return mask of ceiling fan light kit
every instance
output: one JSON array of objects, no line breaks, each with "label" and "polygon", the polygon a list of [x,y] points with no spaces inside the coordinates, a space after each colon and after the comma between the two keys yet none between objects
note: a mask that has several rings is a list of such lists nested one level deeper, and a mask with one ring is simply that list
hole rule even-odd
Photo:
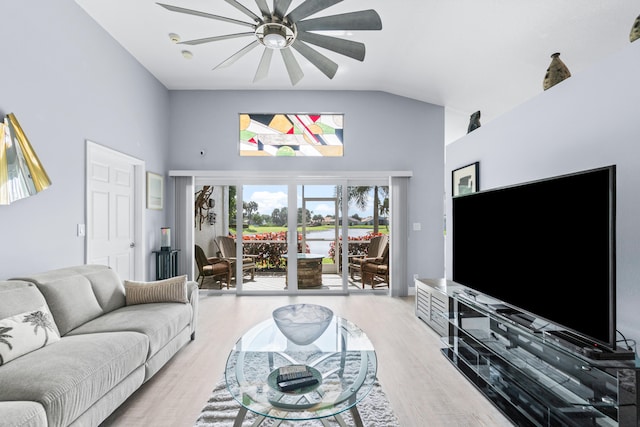
[{"label": "ceiling fan light kit", "polygon": [[204,12],[161,3],[156,4],[170,11],[250,27],[253,31],[209,37],[181,42],[178,44],[198,45],[233,38],[251,37],[253,41],[216,66],[215,69],[230,65],[256,47],[263,46],[264,50],[253,82],[267,78],[273,50],[279,50],[283,59],[292,85],[297,83],[305,76],[292,51],[295,50],[331,79],[335,76],[338,66],[334,61],[310,46],[310,44],[361,61],[365,58],[365,44],[354,41],[316,33],[324,31],[343,31],[382,30],[382,23],[380,17],[373,9],[305,19],[338,3],[343,0],[305,0],[293,10],[287,12],[293,0],[273,0],[273,10],[269,9],[266,0],[255,0],[260,16],[235,0],[224,0],[250,18],[254,22],[247,22]]},{"label": "ceiling fan light kit", "polygon": [[264,36],[262,43],[267,47],[273,49],[281,49],[287,47],[287,40],[285,36],[281,34],[273,32],[275,33],[269,33]]}]

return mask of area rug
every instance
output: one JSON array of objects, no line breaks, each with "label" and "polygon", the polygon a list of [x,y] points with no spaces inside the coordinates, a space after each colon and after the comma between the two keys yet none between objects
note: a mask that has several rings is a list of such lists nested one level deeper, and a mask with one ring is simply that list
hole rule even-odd
[{"label": "area rug", "polygon": [[[195,427],[232,427],[239,410],[240,406],[233,398],[227,389],[223,378],[214,388],[212,394],[195,423]],[[376,380],[370,393],[357,405],[364,427],[399,427],[398,421],[380,384]],[[319,420],[309,420],[311,421],[283,422],[279,426],[294,427],[312,427],[323,426]],[[242,426],[249,426],[257,419],[255,414],[248,412]],[[349,411],[345,411],[342,416],[347,426],[355,426]],[[268,427],[277,424],[277,420],[265,419],[260,426]],[[330,426],[338,426],[337,422],[332,418],[326,419]]]}]

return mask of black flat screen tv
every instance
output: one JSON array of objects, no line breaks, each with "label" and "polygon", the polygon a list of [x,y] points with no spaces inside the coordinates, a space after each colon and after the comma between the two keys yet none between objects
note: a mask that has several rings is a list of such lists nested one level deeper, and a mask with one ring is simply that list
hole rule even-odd
[{"label": "black flat screen tv", "polygon": [[507,305],[557,325],[591,345],[612,350],[616,348],[615,273],[615,219],[616,191],[615,165],[532,182],[459,196],[452,199],[452,216],[453,281],[503,302]]}]

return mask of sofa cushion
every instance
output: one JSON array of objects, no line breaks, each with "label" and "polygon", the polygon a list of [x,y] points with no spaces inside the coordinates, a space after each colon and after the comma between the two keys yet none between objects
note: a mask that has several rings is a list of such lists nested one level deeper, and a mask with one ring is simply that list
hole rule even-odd
[{"label": "sofa cushion", "polygon": [[91,284],[92,289],[104,314],[105,313],[112,311],[125,305],[125,292],[122,280],[113,269],[104,266],[85,266],[87,270],[80,273],[87,278]]},{"label": "sofa cushion", "polygon": [[52,313],[61,335],[63,336],[71,330],[101,315],[102,310],[94,294],[87,278],[81,275],[77,275],[53,281],[36,284],[46,299]]},{"label": "sofa cushion", "polygon": [[110,333],[63,337],[60,341],[25,355],[6,364],[0,370],[0,401],[33,401],[41,403],[46,410],[49,427],[66,426],[83,413],[110,390],[145,363],[148,345],[148,339],[145,335],[133,332],[115,332]]},{"label": "sofa cushion", "polygon": [[[0,319],[10,317],[28,311],[37,309],[43,306],[48,306],[44,297],[37,287],[32,283],[21,281],[14,280],[10,281],[0,281]],[[57,334],[60,335],[54,318],[53,326]]]},{"label": "sofa cushion", "polygon": [[4,319],[0,319],[0,366],[23,355],[60,340],[57,330],[54,327],[54,323],[46,304],[35,310],[22,313]]},{"label": "sofa cushion", "polygon": [[46,299],[61,336],[65,335],[68,331],[106,312],[124,305],[124,290],[122,282],[108,266],[98,265],[83,265],[70,267],[34,274],[18,279],[35,283]]},{"label": "sofa cushion", "polygon": [[152,357],[182,330],[189,325],[192,317],[192,304],[158,303],[151,303],[126,306],[101,316],[69,332],[69,335],[89,334],[114,331],[132,331],[144,334],[149,338],[149,350],[146,358]]},{"label": "sofa cushion", "polygon": [[20,401],[8,401],[4,402],[0,401],[0,420],[2,426],[13,427],[40,427],[47,426],[46,414],[42,405],[36,402]]},{"label": "sofa cushion", "polygon": [[148,282],[144,282],[125,280],[124,282],[126,301],[126,305],[167,302],[187,303],[187,275],[175,277],[167,279]]},{"label": "sofa cushion", "polygon": [[47,304],[43,295],[33,283],[17,280],[10,280],[8,281],[0,281],[0,319],[8,317],[28,311],[34,310]]}]

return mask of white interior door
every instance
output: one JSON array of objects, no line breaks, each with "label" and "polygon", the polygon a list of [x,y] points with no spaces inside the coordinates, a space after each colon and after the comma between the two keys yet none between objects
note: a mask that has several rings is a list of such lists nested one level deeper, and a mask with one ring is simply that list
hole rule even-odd
[{"label": "white interior door", "polygon": [[87,151],[87,263],[107,265],[116,271],[121,279],[137,279],[136,270],[136,207],[137,203],[136,178],[136,166],[140,161],[106,148],[90,144]]}]

